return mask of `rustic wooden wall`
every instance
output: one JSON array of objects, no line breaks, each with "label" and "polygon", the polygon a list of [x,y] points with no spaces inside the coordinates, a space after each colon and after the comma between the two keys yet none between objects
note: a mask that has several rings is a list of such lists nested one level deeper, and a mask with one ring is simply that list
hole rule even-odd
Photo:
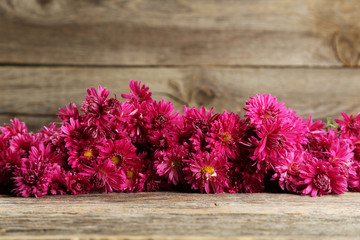
[{"label": "rustic wooden wall", "polygon": [[71,101],[81,103],[88,87],[102,84],[116,94],[127,92],[129,79],[141,80],[151,87],[156,99],[164,98],[173,101],[179,110],[183,104],[215,106],[217,111],[225,109],[236,111],[241,109],[246,99],[257,93],[272,93],[303,116],[311,114],[318,119],[324,119],[328,116],[338,117],[341,112],[356,113],[360,111],[360,76],[359,65],[360,43],[360,2],[356,0],[275,0],[150,0],[5,0],[0,2],[0,124],[15,116],[27,122],[33,131],[49,121],[54,121],[58,109]]}]

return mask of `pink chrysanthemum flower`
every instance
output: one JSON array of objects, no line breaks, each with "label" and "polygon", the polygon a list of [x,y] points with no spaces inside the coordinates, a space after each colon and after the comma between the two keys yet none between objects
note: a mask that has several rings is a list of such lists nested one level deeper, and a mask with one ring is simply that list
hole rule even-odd
[{"label": "pink chrysanthemum flower", "polygon": [[124,165],[122,169],[125,173],[124,183],[121,186],[121,191],[128,192],[140,192],[144,190],[145,186],[144,186],[146,178],[146,174],[142,173],[143,165],[142,161],[139,159],[135,159],[137,160],[129,161],[127,165]]},{"label": "pink chrysanthemum flower", "polygon": [[209,132],[209,137],[206,138],[207,142],[209,142],[211,148],[220,153],[225,155],[230,158],[236,158],[238,155],[239,157],[240,149],[238,145],[245,133],[245,126],[243,122],[241,122],[240,117],[232,112],[228,114],[225,110],[223,113],[219,115],[218,119],[211,124],[211,128]]},{"label": "pink chrysanthemum flower", "polygon": [[309,150],[311,149],[309,148],[314,148],[314,146],[317,146],[326,133],[326,132],[324,129],[324,128],[326,124],[320,120],[313,122],[312,117],[310,114],[308,121],[304,121],[308,130],[306,134],[307,136],[308,142],[308,146],[304,146]]},{"label": "pink chrysanthemum flower", "polygon": [[346,177],[340,174],[340,168],[331,166],[327,161],[315,159],[310,160],[303,164],[299,171],[299,176],[302,180],[298,182],[300,188],[304,189],[301,191],[302,195],[310,195],[313,197],[319,195],[319,196],[328,194],[330,193],[341,194],[348,191],[347,186],[347,181]]},{"label": "pink chrysanthemum flower", "polygon": [[146,111],[150,113],[146,116],[146,121],[150,123],[151,125],[151,129],[155,130],[164,129],[164,128],[169,129],[173,128],[174,127],[172,126],[177,124],[176,120],[178,116],[178,112],[173,113],[174,109],[174,107],[171,102],[167,102],[166,103],[164,99],[160,101],[159,102],[155,101],[151,104],[147,105],[147,109]]},{"label": "pink chrysanthemum flower", "polygon": [[32,147],[30,152],[29,153],[29,158],[34,160],[35,161],[36,160],[47,163],[56,163],[60,166],[66,165],[64,159],[54,151],[52,151],[50,143],[45,146],[42,142],[38,146],[34,146]]},{"label": "pink chrysanthemum flower", "polygon": [[99,158],[104,160],[106,159],[110,159],[115,166],[121,167],[127,164],[127,162],[131,161],[138,158],[136,154],[136,147],[131,143],[130,139],[126,139],[114,140],[107,139],[109,140],[103,142],[103,146],[99,146],[100,151],[99,156]]},{"label": "pink chrysanthemum flower", "polygon": [[260,141],[253,137],[252,140],[253,144],[258,147],[256,147],[254,152],[255,160],[259,162],[266,161],[274,165],[278,165],[278,159],[279,155],[284,155],[287,151],[291,151],[294,147],[299,145],[302,140],[299,135],[295,130],[294,132],[294,126],[289,122],[281,122],[279,119],[271,124],[263,124],[256,133],[260,139]]},{"label": "pink chrysanthemum flower", "polygon": [[11,124],[4,124],[4,126],[2,127],[0,127],[0,131],[4,134],[7,139],[18,134],[23,134],[27,133],[27,128],[25,123],[16,118],[12,119],[14,120],[10,120]]},{"label": "pink chrysanthemum flower", "polygon": [[220,193],[224,192],[224,189],[228,187],[228,164],[224,156],[216,153],[216,152],[209,153],[207,152],[200,152],[193,154],[191,154],[191,158],[183,161],[186,166],[183,170],[185,175],[185,180],[190,184],[192,189],[199,190],[203,193],[204,191],[207,193]]},{"label": "pink chrysanthemum flower", "polygon": [[59,128],[57,128],[57,123],[53,122],[47,126],[43,126],[37,134],[37,137],[42,140],[39,140],[44,143],[50,143],[54,146],[60,147],[58,146],[62,140],[61,139],[60,133],[61,129]]},{"label": "pink chrysanthemum flower", "polygon": [[165,177],[169,183],[173,183],[175,186],[179,183],[184,183],[184,178],[182,170],[183,166],[183,160],[188,158],[188,150],[181,146],[177,146],[179,147],[174,147],[164,151],[159,152],[155,155],[156,159],[154,162],[154,167],[158,175]]},{"label": "pink chrysanthemum flower", "polygon": [[349,170],[352,164],[354,155],[353,150],[351,146],[351,141],[345,139],[336,138],[332,141],[330,146],[328,150],[329,160],[330,164],[335,167],[339,167],[341,171],[342,174],[347,177],[348,173]]},{"label": "pink chrysanthemum flower", "polygon": [[147,107],[147,103],[142,103],[136,106],[137,112],[129,116],[128,117],[125,124],[125,129],[128,131],[129,135],[132,139],[132,141],[137,142],[141,142],[145,144],[147,141],[147,131],[151,126],[151,125],[147,120],[146,116],[148,113],[146,109]]},{"label": "pink chrysanthemum flower", "polygon": [[121,94],[122,97],[126,99],[131,103],[135,103],[133,102],[140,103],[144,102],[151,103],[152,101],[152,97],[151,99],[152,94],[153,93],[149,92],[149,87],[144,86],[146,85],[141,85],[141,81],[138,82],[138,81],[131,80],[129,84],[130,88],[130,94]]},{"label": "pink chrysanthemum flower", "polygon": [[19,196],[27,197],[32,196],[39,197],[48,194],[49,185],[51,184],[54,173],[56,173],[58,166],[57,164],[51,164],[31,159],[25,157],[21,163],[21,166],[16,169],[13,174],[15,175],[13,177],[15,188],[12,190]]},{"label": "pink chrysanthemum flower", "polygon": [[275,120],[279,118],[284,118],[289,113],[283,102],[278,102],[277,98],[269,94],[258,94],[252,97],[246,103],[246,107],[243,109],[247,111],[246,112],[245,117],[249,119],[251,124],[255,125],[257,127],[262,127],[263,123],[269,120],[271,121]]},{"label": "pink chrysanthemum flower", "polygon": [[77,146],[85,139],[88,139],[84,131],[84,128],[80,123],[78,119],[73,119],[71,118],[69,122],[64,122],[60,133],[61,137],[63,137],[65,142],[65,147],[67,148]]},{"label": "pink chrysanthemum flower", "polygon": [[88,123],[88,125],[92,125],[102,129],[107,129],[108,127],[109,118],[108,113],[109,108],[106,102],[107,97],[109,96],[109,90],[105,89],[100,86],[98,86],[98,90],[97,92],[95,88],[87,89],[88,94],[85,98],[85,100],[82,105],[81,109],[84,113],[84,122]]},{"label": "pink chrysanthemum flower", "polygon": [[305,151],[301,150],[297,151],[288,152],[282,157],[280,163],[274,169],[275,173],[272,178],[272,180],[278,179],[279,185],[282,190],[288,190],[286,191],[297,193],[298,191],[298,182],[301,180],[299,176],[300,172],[299,172],[301,165],[302,167],[303,162],[307,161],[312,158],[311,154]]},{"label": "pink chrysanthemum flower", "polygon": [[124,172],[113,164],[111,160],[107,160],[103,161],[93,161],[92,166],[85,166],[80,174],[84,176],[89,178],[92,185],[93,190],[107,193],[115,190],[120,192],[121,187],[120,187],[124,180]]},{"label": "pink chrysanthemum flower", "polygon": [[70,121],[70,119],[78,119],[80,118],[80,114],[77,107],[75,103],[69,103],[69,105],[67,105],[66,104],[65,109],[59,108],[60,112],[57,117],[64,121]]},{"label": "pink chrysanthemum flower", "polygon": [[129,127],[128,126],[128,124],[132,124],[129,121],[129,117],[130,117],[134,115],[138,112],[138,110],[134,105],[129,103],[130,102],[122,102],[116,107],[111,109],[109,113],[110,117],[110,121],[109,124],[114,128],[120,128],[120,129]]},{"label": "pink chrysanthemum flower", "polygon": [[91,143],[88,141],[84,141],[79,143],[79,145],[68,148],[68,156],[69,154],[68,160],[68,164],[73,168],[77,168],[81,169],[86,166],[92,166],[93,162],[98,159],[99,151],[99,147],[97,146],[101,145],[96,143]]},{"label": "pink chrysanthemum flower", "polygon": [[39,139],[34,134],[30,133],[22,133],[24,134],[19,134],[13,137],[9,140],[9,149],[13,151],[14,152],[20,152],[22,157],[27,157],[30,151],[33,146],[38,145]]},{"label": "pink chrysanthemum flower", "polygon": [[343,117],[344,121],[337,119],[334,120],[336,123],[340,125],[341,133],[342,134],[344,138],[348,138],[355,137],[355,138],[360,137],[360,113],[356,115],[355,119],[352,114],[349,116],[345,113],[341,113],[342,117]]},{"label": "pink chrysanthemum flower", "polygon": [[75,195],[78,194],[82,194],[89,193],[91,189],[91,186],[89,180],[90,180],[89,177],[86,177],[84,176],[79,173],[71,172],[67,172],[65,178],[67,187],[67,191],[71,194]]},{"label": "pink chrysanthemum flower", "polygon": [[218,113],[213,116],[212,117],[212,112],[213,108],[212,108],[207,112],[204,106],[202,106],[199,110],[194,107],[192,108],[187,108],[185,105],[183,108],[183,118],[185,126],[185,130],[191,132],[191,133],[195,132],[199,130],[203,133],[207,133],[211,127],[211,123],[218,117]]}]

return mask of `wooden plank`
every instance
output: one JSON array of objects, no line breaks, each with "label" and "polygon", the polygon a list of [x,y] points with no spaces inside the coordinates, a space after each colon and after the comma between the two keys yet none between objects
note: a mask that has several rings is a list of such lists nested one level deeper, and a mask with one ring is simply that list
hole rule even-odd
[{"label": "wooden plank", "polygon": [[358,239],[358,235],[360,211],[359,193],[348,193],[336,196],[332,195],[312,198],[289,194],[222,194],[214,195],[162,192],[153,193],[117,193],[105,195],[97,194],[70,196],[46,196],[38,199],[32,198],[20,198],[5,196],[0,196],[0,239],[172,239],[344,239]]},{"label": "wooden plank", "polygon": [[130,79],[141,80],[149,86],[156,100],[166,99],[173,102],[177,110],[181,110],[183,105],[194,106],[204,105],[209,108],[214,106],[217,113],[225,110],[240,111],[250,96],[259,93],[270,93],[297,111],[300,116],[307,116],[311,113],[315,119],[324,119],[328,116],[339,117],[341,112],[354,113],[360,112],[360,97],[358,93],[360,88],[360,69],[346,68],[331,69],[293,68],[199,68],[191,67],[169,68],[93,68],[61,67],[0,67],[0,121],[6,121],[11,117],[18,116],[31,121],[33,130],[55,117],[59,108],[63,107],[71,101],[80,105],[84,99],[86,92],[86,88],[100,84],[111,90],[111,95],[116,94],[119,98],[121,93],[129,93],[128,83]]},{"label": "wooden plank", "polygon": [[264,0],[254,1],[248,0],[236,1],[232,0],[166,1],[159,0],[149,1],[140,0],[136,1],[117,0],[109,1],[96,1],[90,0],[74,1],[30,0],[24,1],[9,0],[0,2],[0,63],[41,64],[124,65],[238,65],[326,66],[359,65],[360,38],[358,33],[360,28],[360,2],[355,0],[344,1],[340,0]]}]

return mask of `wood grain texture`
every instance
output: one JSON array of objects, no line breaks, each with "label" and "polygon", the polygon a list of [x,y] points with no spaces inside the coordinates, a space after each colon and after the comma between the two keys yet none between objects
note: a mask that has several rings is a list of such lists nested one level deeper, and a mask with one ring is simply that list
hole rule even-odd
[{"label": "wood grain texture", "polygon": [[31,129],[37,129],[50,120],[54,120],[59,108],[64,106],[70,102],[81,104],[86,94],[86,88],[96,87],[100,84],[111,90],[111,95],[116,94],[120,99],[120,94],[129,92],[128,84],[131,79],[140,80],[145,84],[149,86],[156,100],[165,99],[174,103],[176,109],[181,110],[183,105],[194,106],[204,105],[209,108],[214,106],[217,113],[225,110],[239,112],[251,95],[259,93],[271,93],[296,111],[301,116],[312,114],[315,119],[324,119],[328,116],[339,117],[341,112],[356,113],[360,112],[360,97],[358,93],[360,88],[360,70],[349,68],[322,69],[300,68],[238,68],[213,67],[202,68],[190,67],[168,68],[106,68],[52,67],[0,67],[0,74],[2,78],[0,82],[0,121],[6,121],[10,118],[17,116],[26,121],[30,121]]},{"label": "wood grain texture", "polygon": [[47,196],[37,199],[0,196],[0,239],[152,239],[289,239],[357,239],[360,226],[360,202],[359,193],[347,193],[343,195],[331,195],[314,198],[288,194],[222,194],[214,195],[161,192],[151,193],[122,194],[117,193],[105,195],[97,194],[70,196]]},{"label": "wood grain texture", "polygon": [[145,1],[113,0],[109,1],[79,0],[75,1],[67,0],[9,0],[0,2],[0,63],[80,65],[253,65],[272,66],[276,65],[287,66],[355,66],[359,65],[360,41],[359,31],[360,27],[360,2],[356,0],[261,0],[257,1],[215,0],[177,0],[165,1],[159,0]]}]

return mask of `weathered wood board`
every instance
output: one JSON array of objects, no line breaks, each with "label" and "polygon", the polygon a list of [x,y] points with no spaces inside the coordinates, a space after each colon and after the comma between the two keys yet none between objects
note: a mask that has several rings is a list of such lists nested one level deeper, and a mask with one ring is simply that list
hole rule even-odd
[{"label": "weathered wood board", "polygon": [[339,117],[341,112],[354,113],[360,112],[360,70],[349,68],[320,69],[304,68],[282,68],[216,67],[198,68],[194,67],[160,68],[118,68],[58,67],[4,67],[0,68],[0,123],[8,122],[10,118],[16,116],[29,123],[30,129],[36,130],[49,121],[54,121],[59,108],[64,106],[70,102],[75,102],[80,106],[86,94],[86,88],[96,87],[100,84],[111,90],[111,95],[115,94],[120,98],[120,94],[129,92],[128,84],[131,79],[142,80],[154,93],[154,98],[158,100],[163,98],[174,103],[177,110],[181,110],[183,105],[194,106],[204,105],[209,108],[215,105],[215,111],[231,110],[237,112],[242,108],[250,96],[259,93],[270,93],[278,97],[279,101],[284,101],[288,107],[295,109],[300,116],[307,116],[311,113],[315,119],[324,119],[328,116]]},{"label": "weathered wood board", "polygon": [[134,194],[116,193],[106,195],[96,194],[69,196],[47,196],[40,198],[19,198],[0,195],[0,239],[151,239],[302,239],[358,239],[360,226],[360,202],[359,193],[347,193],[343,195],[331,195],[313,198],[289,194],[222,194],[214,195],[161,192],[154,193],[138,193]]},{"label": "weathered wood board", "polygon": [[178,0],[164,1],[160,0],[144,1],[115,0],[109,1],[79,0],[75,1],[63,0],[9,0],[0,2],[0,63],[23,64],[98,65],[233,65],[292,66],[355,66],[359,64],[360,41],[360,2],[356,0],[261,0],[257,1],[247,0],[238,1],[232,0],[202,0],[198,1],[186,0]]}]

